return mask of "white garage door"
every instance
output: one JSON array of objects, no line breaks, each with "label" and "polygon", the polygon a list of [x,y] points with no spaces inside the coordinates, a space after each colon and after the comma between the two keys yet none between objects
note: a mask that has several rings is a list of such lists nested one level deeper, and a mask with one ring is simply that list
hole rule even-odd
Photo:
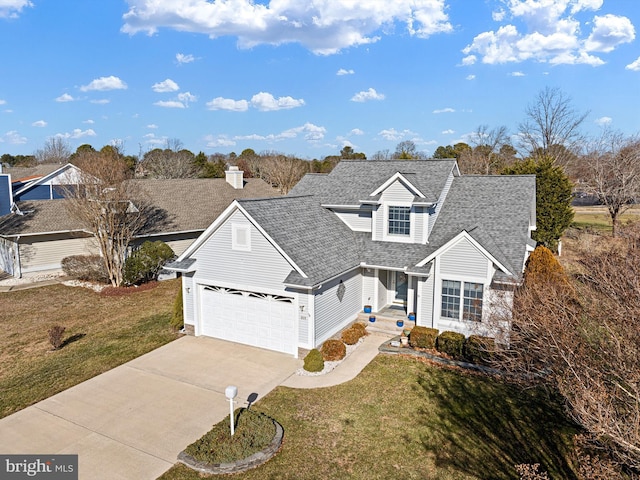
[{"label": "white garage door", "polygon": [[295,307],[293,298],[289,297],[211,286],[204,286],[201,291],[201,335],[209,336],[295,355],[297,351],[295,327]]}]

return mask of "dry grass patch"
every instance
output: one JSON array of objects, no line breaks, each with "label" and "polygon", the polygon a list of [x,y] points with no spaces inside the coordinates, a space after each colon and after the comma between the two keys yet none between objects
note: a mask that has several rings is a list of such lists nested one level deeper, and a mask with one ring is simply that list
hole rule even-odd
[{"label": "dry grass patch", "polygon": [[[3,333],[0,337],[0,417],[5,416],[165,344],[177,337],[169,325],[173,302],[180,285],[179,280],[160,282],[156,288],[115,297],[104,296],[85,288],[56,285],[0,294],[0,324]],[[66,327],[62,348],[53,352],[48,336],[49,329],[55,325]]]}]

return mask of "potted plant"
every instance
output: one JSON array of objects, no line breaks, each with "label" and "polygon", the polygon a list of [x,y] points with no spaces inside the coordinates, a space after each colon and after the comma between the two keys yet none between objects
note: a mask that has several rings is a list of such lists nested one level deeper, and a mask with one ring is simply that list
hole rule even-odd
[{"label": "potted plant", "polygon": [[369,322],[373,323],[374,321],[375,323],[376,319],[375,315],[370,315],[369,318]]},{"label": "potted plant", "polygon": [[401,344],[404,347],[408,346],[409,340],[409,338],[403,333],[400,338]]},{"label": "potted plant", "polygon": [[364,308],[364,313],[371,313],[372,311],[372,306],[370,305],[365,305]]},{"label": "potted plant", "polygon": [[401,319],[397,320],[396,323],[397,327],[403,327],[404,323],[405,322]]},{"label": "potted plant", "polygon": [[408,319],[411,321],[415,321],[416,317],[416,316],[415,312],[410,312],[408,315]]}]

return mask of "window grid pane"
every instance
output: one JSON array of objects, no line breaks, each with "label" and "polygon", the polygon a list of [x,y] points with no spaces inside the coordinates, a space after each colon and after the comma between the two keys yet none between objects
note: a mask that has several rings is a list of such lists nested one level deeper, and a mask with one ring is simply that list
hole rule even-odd
[{"label": "window grid pane", "polygon": [[460,305],[460,281],[453,281],[443,280],[442,287],[442,301],[441,316],[446,318],[459,319]]},{"label": "window grid pane", "polygon": [[389,208],[389,212],[388,233],[392,235],[410,235],[410,207],[390,206]]},{"label": "window grid pane", "polygon": [[464,320],[480,322],[482,318],[483,285],[476,283],[466,283],[465,281],[464,287],[463,310],[463,318]]}]

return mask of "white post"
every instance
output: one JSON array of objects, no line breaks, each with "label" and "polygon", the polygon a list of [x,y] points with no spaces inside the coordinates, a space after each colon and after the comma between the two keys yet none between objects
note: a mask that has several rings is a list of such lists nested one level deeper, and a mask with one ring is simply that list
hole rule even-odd
[{"label": "white post", "polygon": [[225,392],[225,396],[229,399],[230,405],[230,426],[231,436],[233,436],[235,432],[234,419],[234,410],[233,406],[234,402],[233,400],[237,395],[237,387],[232,385],[226,387]]}]

